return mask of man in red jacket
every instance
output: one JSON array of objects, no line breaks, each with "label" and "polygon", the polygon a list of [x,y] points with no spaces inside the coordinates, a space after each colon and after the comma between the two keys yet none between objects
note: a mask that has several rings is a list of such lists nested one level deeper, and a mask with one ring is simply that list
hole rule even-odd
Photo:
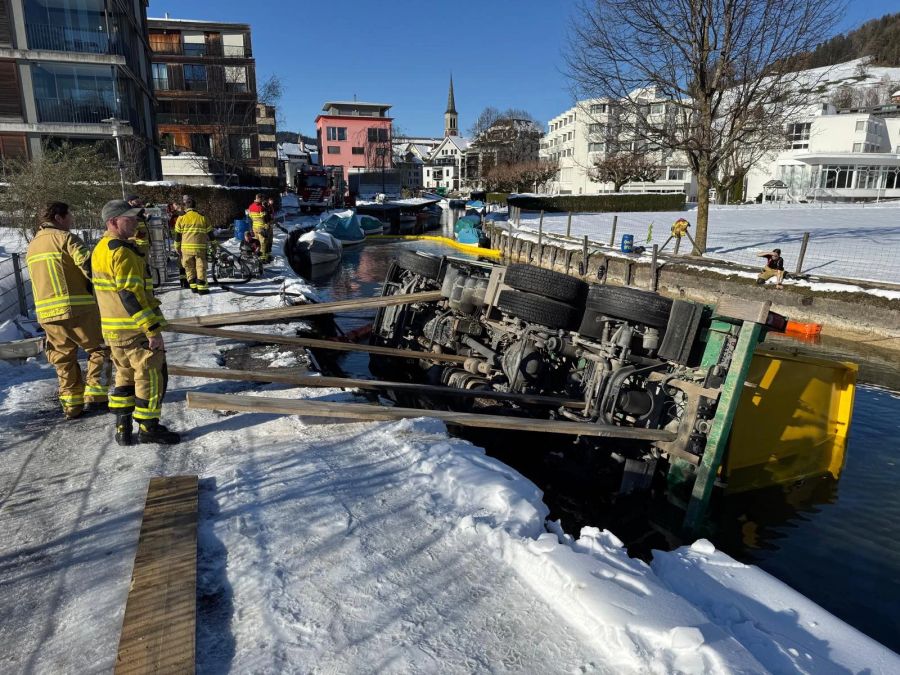
[{"label": "man in red jacket", "polygon": [[271,241],[271,228],[270,217],[264,202],[265,197],[261,194],[257,194],[254,201],[247,210],[247,214],[250,219],[253,231],[260,243],[260,249],[259,256],[261,262],[266,263],[270,261]]}]

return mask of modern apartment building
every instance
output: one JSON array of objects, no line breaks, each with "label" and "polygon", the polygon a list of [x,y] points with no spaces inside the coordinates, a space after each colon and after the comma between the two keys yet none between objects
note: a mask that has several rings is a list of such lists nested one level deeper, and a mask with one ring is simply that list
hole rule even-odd
[{"label": "modern apartment building", "polygon": [[114,158],[113,125],[108,120],[120,120],[118,132],[123,137],[125,167],[135,178],[156,179],[160,177],[159,155],[155,146],[149,50],[147,38],[146,0],[0,0],[0,160],[12,158],[38,158],[46,145],[107,141],[104,146]]},{"label": "modern apartment building", "polygon": [[[157,118],[160,145],[164,153],[192,152],[199,158],[208,158],[209,170],[220,182],[275,185],[278,177],[272,171],[276,165],[274,141],[274,116],[258,118],[255,65],[252,50],[250,25],[246,24],[160,18],[149,18],[148,23],[152,65],[152,81],[158,102]],[[259,123],[266,129],[266,148],[261,156]]]},{"label": "modern apartment building", "polygon": [[[614,102],[599,100],[585,100],[550,120],[547,131],[540,143],[540,157],[559,161],[558,177],[548,186],[551,192],[561,194],[590,194],[613,191],[613,185],[592,180],[590,170],[596,160],[623,150],[635,150],[650,153],[660,167],[661,177],[654,182],[626,183],[621,192],[685,192],[691,199],[696,193],[696,185],[686,159],[677,153],[668,154],[653,148],[649,148],[623,136],[619,116],[623,113]],[[647,104],[647,115],[666,115],[666,102],[654,101]]]},{"label": "modern apartment building", "polygon": [[865,201],[900,198],[900,91],[895,98],[890,104],[866,108],[837,110],[829,104],[816,105],[812,113],[788,125],[784,150],[759,162],[749,173],[745,182],[745,195],[751,199],[765,192],[763,185],[773,179],[783,184],[783,190],[771,196],[792,201]]},{"label": "modern apartment building", "polygon": [[394,119],[388,116],[391,104],[351,101],[330,101],[323,104],[322,113],[316,117],[315,123],[320,156],[319,163],[324,166],[341,166],[345,180],[353,173],[393,168],[392,124]]}]

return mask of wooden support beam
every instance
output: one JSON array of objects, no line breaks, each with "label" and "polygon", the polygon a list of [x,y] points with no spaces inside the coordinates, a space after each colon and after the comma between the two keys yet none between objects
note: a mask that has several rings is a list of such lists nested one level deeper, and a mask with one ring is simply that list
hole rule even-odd
[{"label": "wooden support beam", "polygon": [[234,330],[210,327],[170,324],[164,329],[170,332],[201,335],[269,344],[277,344],[334,351],[361,352],[403,358],[423,359],[462,364],[468,357],[458,355],[409,350],[326,340]]},{"label": "wooden support beam", "polygon": [[119,675],[162,673],[194,673],[195,660],[196,582],[198,484],[197,475],[158,477],[150,480],[119,645],[115,671]]},{"label": "wooden support beam", "polygon": [[594,437],[603,437],[653,441],[672,441],[676,436],[672,431],[612,426],[570,421],[536,419],[435,410],[380,406],[355,403],[315,401],[306,400],[188,392],[187,397],[187,407],[218,410],[350,419],[354,421],[381,420],[393,420],[423,417],[436,418],[451,424],[465,426]]},{"label": "wooden support beam", "polygon": [[320,376],[301,375],[293,372],[279,372],[279,369],[254,371],[208,368],[201,368],[170,364],[167,371],[171,375],[240,381],[293,384],[306,387],[322,387],[352,389],[402,391],[411,393],[461,398],[478,398],[510,401],[524,404],[557,407],[563,406],[573,409],[584,409],[584,402],[556,397],[503,392],[462,389],[454,387],[412,383]]},{"label": "wooden support beam", "polygon": [[341,312],[369,310],[387,306],[437,301],[442,297],[440,291],[428,291],[418,293],[346,300],[267,309],[177,318],[171,321],[169,325],[216,326],[240,324],[240,325],[270,322],[285,319],[292,319]]}]

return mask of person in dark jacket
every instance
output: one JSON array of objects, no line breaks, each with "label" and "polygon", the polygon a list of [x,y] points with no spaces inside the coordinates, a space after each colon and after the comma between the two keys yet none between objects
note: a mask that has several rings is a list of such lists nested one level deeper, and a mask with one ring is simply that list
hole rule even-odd
[{"label": "person in dark jacket", "polygon": [[783,288],[782,282],[784,275],[784,263],[780,249],[777,248],[770,252],[759,253],[757,257],[762,257],[766,258],[766,263],[763,269],[757,277],[757,285],[764,285],[768,279],[775,277],[776,281],[776,288],[780,289]]}]

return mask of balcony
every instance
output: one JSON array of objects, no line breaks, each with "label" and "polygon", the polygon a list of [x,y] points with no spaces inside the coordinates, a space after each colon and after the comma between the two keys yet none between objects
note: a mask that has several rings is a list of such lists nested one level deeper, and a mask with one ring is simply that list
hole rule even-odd
[{"label": "balcony", "polygon": [[240,45],[227,45],[203,43],[176,43],[160,41],[155,41],[151,34],[150,45],[153,55],[170,56],[182,56],[198,58],[252,58],[252,50]]},{"label": "balcony", "polygon": [[85,101],[75,101],[71,99],[47,98],[40,98],[36,100],[38,117],[39,122],[46,123],[101,124],[102,120],[118,116],[119,114],[115,107],[107,104],[103,100]]},{"label": "balcony", "polygon": [[78,52],[98,54],[112,54],[117,52],[108,33],[98,30],[85,30],[62,26],[46,24],[28,24],[26,28],[29,48],[59,51]]}]

